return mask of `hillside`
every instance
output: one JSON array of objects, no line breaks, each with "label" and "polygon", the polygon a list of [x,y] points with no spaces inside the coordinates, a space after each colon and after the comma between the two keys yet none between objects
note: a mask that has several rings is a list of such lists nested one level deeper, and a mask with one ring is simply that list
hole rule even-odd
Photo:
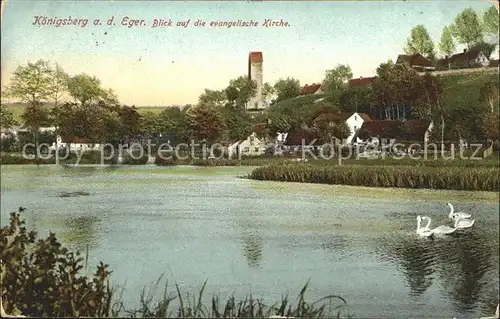
[{"label": "hillside", "polygon": [[[468,107],[474,107],[479,104],[481,88],[488,82],[493,82],[499,85],[499,73],[470,73],[457,75],[441,76],[444,86],[444,108],[453,109]],[[278,108],[283,107],[287,108],[292,106],[312,103],[315,100],[325,97],[325,95],[307,95],[281,101],[275,104],[273,107]]]},{"label": "hillside", "polygon": [[480,102],[480,93],[481,89],[486,83],[491,82],[496,83],[497,87],[499,86],[499,73],[490,73],[488,74],[482,73],[476,74],[465,74],[465,75],[441,77],[444,84],[444,108],[453,109],[477,106]]}]

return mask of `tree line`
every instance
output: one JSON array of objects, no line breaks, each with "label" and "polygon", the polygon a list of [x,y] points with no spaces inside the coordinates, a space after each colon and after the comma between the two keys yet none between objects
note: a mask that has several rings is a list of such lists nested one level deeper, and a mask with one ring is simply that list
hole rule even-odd
[{"label": "tree line", "polygon": [[[411,29],[410,34],[404,47],[405,53],[411,55],[418,53],[434,61],[439,51],[442,56],[449,56],[455,53],[457,44],[465,45],[468,50],[476,49],[481,51],[489,58],[498,43],[499,21],[497,9],[492,5],[488,10],[484,12],[481,19],[479,14],[471,8],[465,9],[455,17],[454,21],[451,25],[443,27],[439,43],[435,44],[424,25],[420,24]],[[484,39],[490,38],[488,41]]]}]

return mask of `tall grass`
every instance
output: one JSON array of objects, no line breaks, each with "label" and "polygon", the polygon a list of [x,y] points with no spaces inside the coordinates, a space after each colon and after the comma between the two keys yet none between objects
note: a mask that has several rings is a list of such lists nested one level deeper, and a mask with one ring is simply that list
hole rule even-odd
[{"label": "tall grass", "polygon": [[347,301],[338,295],[330,295],[319,299],[313,302],[307,302],[305,295],[309,284],[309,280],[300,291],[295,300],[290,301],[288,296],[282,296],[281,301],[269,304],[262,298],[256,298],[250,294],[242,300],[237,300],[234,295],[229,297],[222,302],[216,294],[206,299],[204,295],[207,282],[204,283],[197,294],[182,293],[181,289],[178,284],[174,284],[171,292],[169,292],[168,281],[165,285],[161,300],[154,302],[154,298],[161,279],[161,276],[151,290],[144,287],[140,294],[140,305],[137,309],[127,310],[123,303],[114,303],[112,316],[125,316],[135,318],[157,317],[164,318],[267,318],[274,316],[301,318],[332,318],[351,317],[346,311]]},{"label": "tall grass", "polygon": [[477,167],[465,169],[461,167],[402,166],[369,166],[355,165],[333,166],[324,166],[305,164],[274,164],[254,169],[247,177],[257,180],[266,180],[292,182],[350,185],[358,186],[381,187],[416,188],[485,191],[498,191],[499,185],[499,172],[497,167]]}]

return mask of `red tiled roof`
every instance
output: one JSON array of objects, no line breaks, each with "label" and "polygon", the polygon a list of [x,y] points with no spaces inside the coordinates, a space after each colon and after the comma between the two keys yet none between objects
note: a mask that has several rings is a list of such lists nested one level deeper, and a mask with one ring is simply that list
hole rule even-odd
[{"label": "red tiled roof", "polygon": [[306,84],[301,90],[300,95],[314,94],[317,91],[321,88],[321,84],[318,84],[314,83],[310,85],[308,85]]},{"label": "red tiled roof", "polygon": [[417,119],[415,120],[407,120],[405,123],[407,131],[407,133],[410,137],[415,136],[419,136],[423,137],[423,136],[427,131],[431,122],[427,120]]},{"label": "red tiled roof", "polygon": [[398,135],[398,132],[395,132],[395,128],[399,121],[391,120],[376,120],[365,122],[363,124],[360,132],[366,132],[370,136],[374,137],[378,136],[382,138],[405,138],[411,140],[418,140],[422,138],[426,132],[430,125],[430,121],[426,120],[407,120],[404,122],[405,127],[405,131],[404,136]]},{"label": "red tiled roof", "polygon": [[370,77],[366,78],[360,77],[361,78],[353,79],[349,80],[349,86],[351,87],[358,86],[362,86],[369,85],[373,83],[376,77]]},{"label": "red tiled roof", "polygon": [[477,50],[471,50],[467,51],[457,54],[452,55],[451,57],[443,59],[443,62],[448,63],[467,63],[472,61],[476,59],[481,52],[482,51],[475,49]]},{"label": "red tiled roof", "polygon": [[249,63],[259,63],[263,62],[263,57],[262,52],[250,52],[249,57]]},{"label": "red tiled roof", "polygon": [[420,54],[416,54],[412,55],[399,55],[396,61],[397,64],[402,63],[407,63],[411,66],[416,66],[431,67],[433,66],[431,61]]},{"label": "red tiled roof", "polygon": [[303,144],[308,145],[315,139],[318,139],[318,135],[317,137],[314,133],[288,133],[288,134],[284,143],[284,145],[291,146],[299,146]]},{"label": "red tiled roof", "polygon": [[[321,114],[314,119],[314,122],[324,121],[328,122],[339,121],[345,121],[352,116],[355,112],[343,112],[341,113],[325,113]],[[364,113],[358,113],[359,116],[365,121],[371,121],[371,120],[370,116]]]},{"label": "red tiled roof", "polygon": [[262,133],[266,132],[267,124],[265,123],[261,123],[254,125],[254,127],[252,128],[252,132],[258,133]]}]

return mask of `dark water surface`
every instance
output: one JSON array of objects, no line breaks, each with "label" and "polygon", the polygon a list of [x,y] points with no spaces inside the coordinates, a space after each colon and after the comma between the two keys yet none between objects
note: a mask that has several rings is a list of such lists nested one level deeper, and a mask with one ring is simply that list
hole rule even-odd
[{"label": "dark water surface", "polygon": [[[24,212],[28,225],[45,235],[51,229],[64,243],[83,250],[89,245],[90,272],[100,259],[111,265],[113,283],[122,285],[126,282],[123,297],[130,308],[138,305],[140,289],[145,285],[153,284],[163,273],[170,283],[177,281],[183,290],[197,293],[204,281],[208,279],[206,292],[242,297],[248,293],[265,298],[270,303],[281,300],[281,295],[289,293],[292,300],[309,278],[310,287],[306,295],[311,301],[330,294],[339,294],[348,301],[350,313],[357,317],[420,317],[431,318],[476,317],[494,314],[499,292],[499,227],[498,194],[443,191],[381,189],[250,181],[235,177],[249,172],[251,168],[205,168],[140,166],[67,168],[51,166],[1,166],[1,225],[8,223],[8,213],[21,205],[28,209]],[[432,216],[432,227],[452,224],[448,217],[447,201],[454,203],[457,210],[472,212],[476,220],[473,230],[460,235],[431,241],[416,237],[416,215]]]}]

